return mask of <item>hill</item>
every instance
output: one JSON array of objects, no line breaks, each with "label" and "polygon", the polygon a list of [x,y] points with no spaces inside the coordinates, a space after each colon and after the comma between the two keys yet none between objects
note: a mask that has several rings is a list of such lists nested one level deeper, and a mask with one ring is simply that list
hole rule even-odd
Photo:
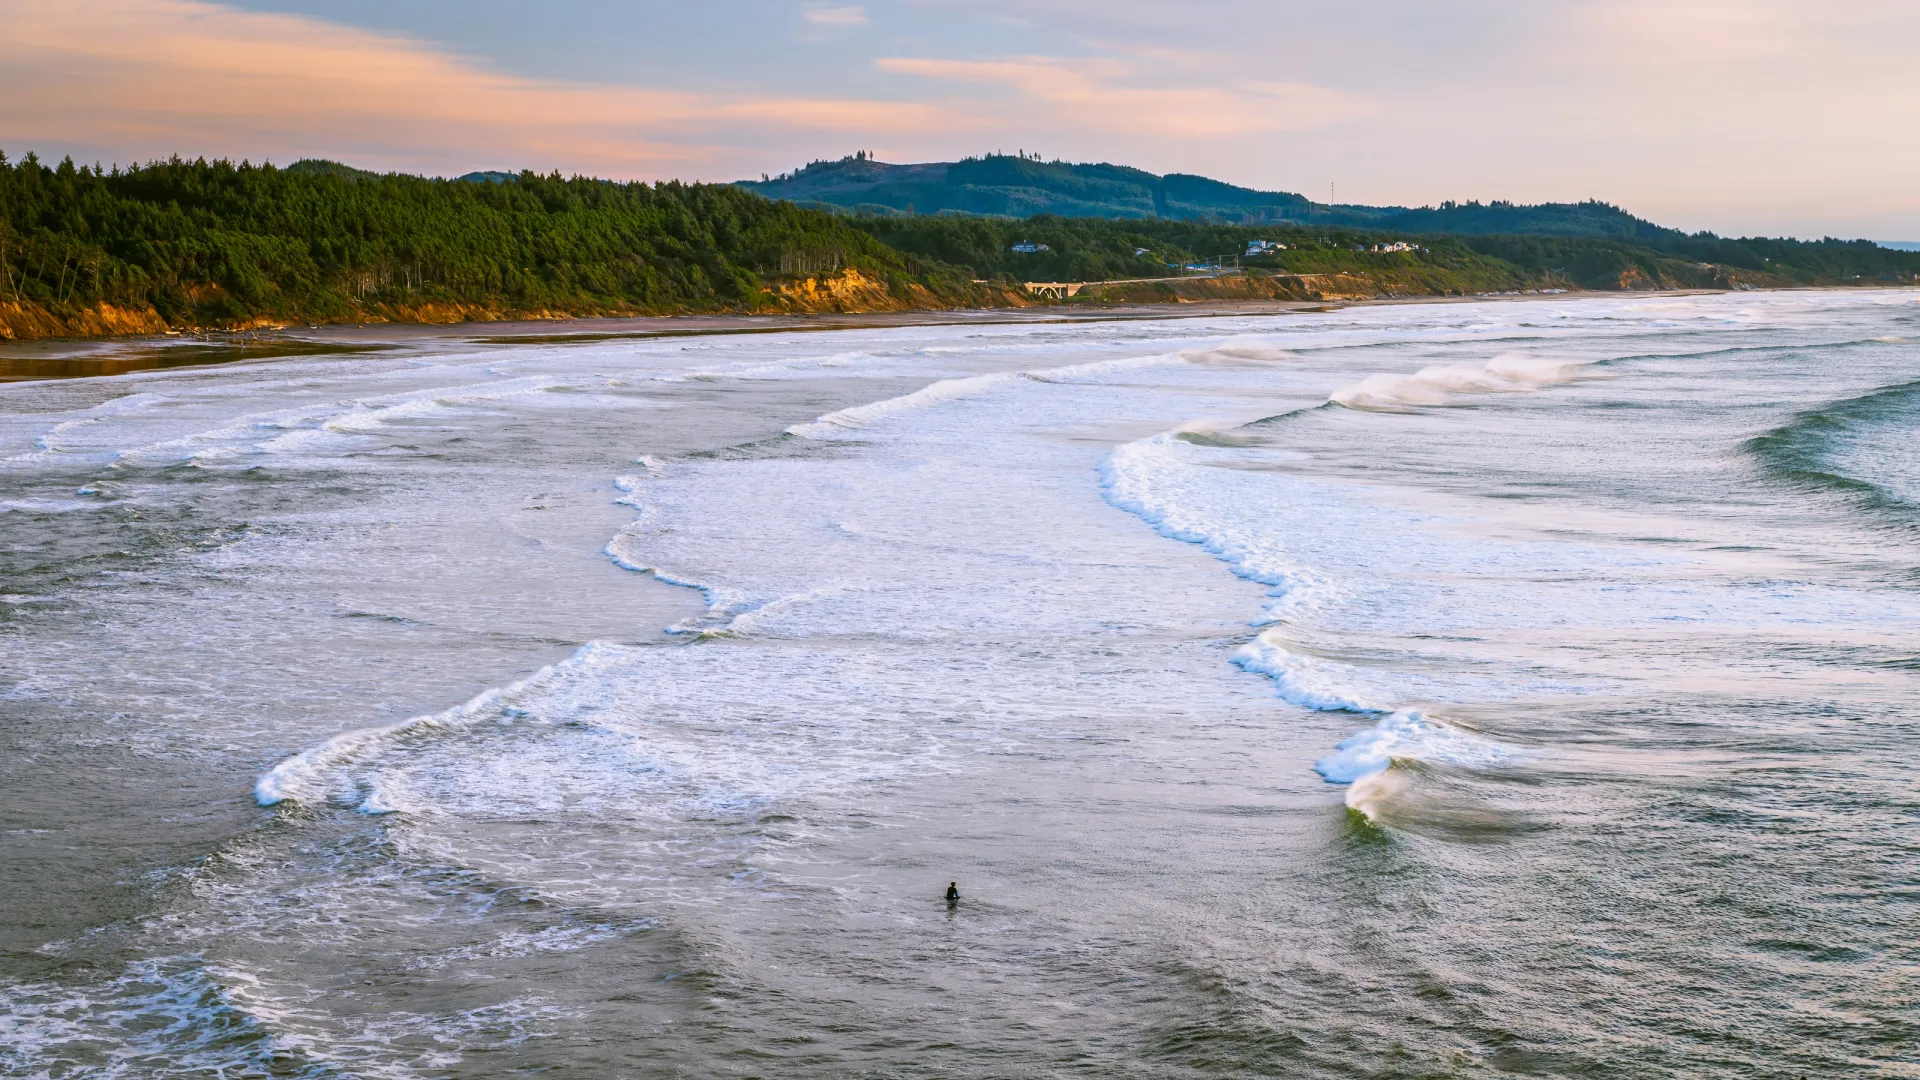
[{"label": "hill", "polygon": [[1313,206],[1301,196],[1255,192],[1195,176],[1157,176],[1138,169],[1116,165],[1045,162],[1019,156],[993,155],[950,163],[891,165],[859,154],[835,162],[817,162],[782,177],[739,185],[768,197],[882,214],[897,212],[929,214],[944,212],[1021,217],[1043,214],[1130,219],[1196,217],[1211,214],[1287,216],[1305,212]]},{"label": "hill", "polygon": [[[378,180],[384,175],[330,160],[309,158],[299,160],[284,168],[286,172],[309,175],[332,176],[350,180]],[[480,183],[503,183],[520,178],[521,174],[501,171],[474,171],[453,178],[462,181]]]},{"label": "hill", "polygon": [[858,280],[857,304],[898,306],[988,302],[962,273],[921,269],[841,216],[770,201],[729,185],[623,183],[522,173],[505,182],[473,182],[373,173],[332,162],[304,161],[288,167],[174,159],[122,170],[43,164],[31,154],[16,164],[0,153],[0,336],[42,336],[293,322],[438,321],[516,316],[796,309],[815,302],[789,288],[800,274],[829,270]]},{"label": "hill", "polygon": [[991,155],[949,163],[894,165],[859,154],[835,161],[819,161],[779,177],[739,184],[769,198],[876,215],[957,213],[1025,218],[1044,214],[1129,220],[1166,219],[1245,224],[1289,224],[1362,228],[1394,233],[1482,235],[1516,234],[1623,239],[1642,243],[1679,241],[1687,234],[1655,225],[1602,202],[1526,205],[1503,202],[1445,203],[1437,207],[1411,208],[1316,203],[1299,194],[1258,191],[1191,174],[1158,175],[1125,166],[1044,161],[1021,156]]},{"label": "hill", "polygon": [[379,180],[382,174],[353,167],[333,160],[308,158],[298,160],[286,167],[285,172],[299,175],[328,176],[350,181],[371,180]]},{"label": "hill", "polygon": [[[176,159],[114,170],[0,157],[0,339],[329,322],[446,322],[479,319],[708,312],[870,311],[1055,302],[1023,289],[1021,282],[1127,282],[1079,292],[1077,300],[1331,299],[1476,294],[1567,288],[1617,289],[1879,283],[1916,280],[1920,257],[1863,241],[1732,240],[1657,229],[1620,237],[1618,212],[1589,203],[1529,219],[1543,208],[1444,206],[1411,220],[1430,229],[1412,237],[1369,226],[1303,223],[1290,197],[1272,196],[1266,223],[1241,225],[1183,208],[1227,205],[1239,190],[1194,177],[1157,177],[1117,167],[1078,167],[1070,193],[1080,206],[1107,205],[1140,190],[1147,206],[1180,209],[1183,216],[1031,216],[834,212],[769,199],[735,185],[618,182],[520,172],[437,180],[313,160],[287,167]],[[1486,220],[1588,230],[1567,235],[1445,234],[1437,224]],[[960,170],[962,178],[1048,178],[1045,164],[1001,157]],[[1244,269],[1236,274],[1186,272],[1197,261]],[[861,160],[849,174],[897,168]]]},{"label": "hill", "polygon": [[[1284,275],[1343,275],[1373,282],[1382,294],[1427,295],[1545,288],[1621,289],[1782,287],[1799,285],[1888,284],[1913,281],[1920,270],[1920,254],[1896,252],[1868,241],[1745,239],[1671,233],[1652,242],[1596,236],[1401,234],[1369,229],[1290,223],[1251,225],[1172,219],[1114,219],[1044,215],[1026,218],[948,215],[850,215],[848,220],[896,251],[933,263],[967,267],[975,276],[1028,281],[1092,281],[1164,276],[1194,261],[1239,265],[1250,272]],[[1258,254],[1248,249],[1255,240],[1267,242]]]}]

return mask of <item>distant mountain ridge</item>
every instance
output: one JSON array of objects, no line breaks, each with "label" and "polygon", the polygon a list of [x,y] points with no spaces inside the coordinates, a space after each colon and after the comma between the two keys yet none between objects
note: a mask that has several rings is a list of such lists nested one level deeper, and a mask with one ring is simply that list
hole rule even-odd
[{"label": "distant mountain ridge", "polygon": [[[285,167],[284,171],[296,174],[323,176],[333,176],[352,181],[380,180],[384,174],[362,169],[327,159],[303,158]],[[473,183],[504,183],[519,179],[522,173],[499,171],[476,171],[457,176],[455,180]]]},{"label": "distant mountain ridge", "polygon": [[885,212],[952,212],[1017,217],[1044,215],[1130,219],[1199,217],[1209,213],[1302,214],[1314,207],[1302,195],[1255,192],[1202,177],[1179,174],[1159,176],[1134,168],[1105,164],[1068,164],[1007,155],[991,155],[949,163],[894,165],[857,154],[837,161],[817,162],[780,178],[740,185],[770,197]]},{"label": "distant mountain ridge", "polygon": [[1685,239],[1683,231],[1665,228],[1598,201],[1520,205],[1502,201],[1453,203],[1417,208],[1318,203],[1295,193],[1258,191],[1191,174],[1156,175],[1136,168],[1106,164],[1080,164],[996,154],[953,162],[897,165],[858,154],[835,161],[817,161],[791,173],[738,185],[771,198],[881,215],[958,213],[1022,218],[1048,214],[1070,217],[1197,220],[1239,224],[1278,223],[1366,228],[1399,233],[1516,234],[1617,239],[1658,243]]}]

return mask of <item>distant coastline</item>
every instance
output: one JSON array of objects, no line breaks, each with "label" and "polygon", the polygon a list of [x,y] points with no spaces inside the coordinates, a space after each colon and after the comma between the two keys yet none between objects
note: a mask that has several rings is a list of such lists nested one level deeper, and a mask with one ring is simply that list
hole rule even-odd
[{"label": "distant coastline", "polygon": [[[1920,282],[1920,255],[1862,241],[1733,240],[1633,224],[1633,235],[1399,233],[1286,221],[1251,223],[1204,218],[1011,217],[850,213],[772,201],[736,185],[618,182],[498,172],[459,181],[372,174],[330,162],[304,161],[288,168],[178,159],[114,171],[0,157],[0,339],[18,341],[336,325],[441,324],[596,317],[811,315],[1229,302],[1312,303],[1555,292],[1885,285]],[[1583,228],[1620,211],[1581,204]],[[1471,214],[1537,211],[1500,204]]]},{"label": "distant coastline", "polygon": [[[1236,300],[1222,299],[1174,303],[1078,303],[1009,307],[786,314],[725,314],[662,316],[601,316],[444,323],[382,323],[351,325],[270,326],[244,330],[177,331],[129,336],[0,341],[0,383],[93,377],[271,359],[411,351],[456,340],[489,345],[590,343],[628,339],[806,333],[927,326],[1089,323],[1194,319],[1223,316],[1281,317],[1381,305],[1548,301],[1620,294],[1587,292],[1385,297],[1324,301]],[[1712,294],[1726,290],[1676,289],[1637,293],[1648,298],[1674,298]]]},{"label": "distant coastline", "polygon": [[[796,293],[843,297],[840,302],[766,309],[659,312],[607,310],[525,312],[486,306],[368,309],[359,318],[308,322],[258,318],[228,325],[170,325],[154,311],[137,312],[100,306],[63,321],[45,311],[0,301],[0,347],[117,340],[171,347],[189,343],[212,343],[258,354],[259,347],[295,334],[345,331],[443,333],[476,336],[547,334],[560,338],[681,336],[708,333],[780,332],[959,322],[1091,320],[1194,317],[1223,311],[1277,313],[1362,304],[1457,302],[1610,295],[1628,291],[1652,297],[1742,291],[1722,285],[1675,285],[1626,290],[1523,289],[1476,292],[1419,292],[1393,288],[1401,283],[1350,274],[1335,279],[1336,288],[1300,287],[1286,279],[1237,276],[1192,279],[1147,287],[1091,282],[1074,298],[1060,300],[1009,289],[993,290],[994,304],[893,304],[883,292],[865,306],[845,280],[809,279],[789,287]],[[1746,286],[1749,291],[1920,287],[1912,281],[1854,284]],[[0,354],[0,382],[10,377],[6,353]]]}]

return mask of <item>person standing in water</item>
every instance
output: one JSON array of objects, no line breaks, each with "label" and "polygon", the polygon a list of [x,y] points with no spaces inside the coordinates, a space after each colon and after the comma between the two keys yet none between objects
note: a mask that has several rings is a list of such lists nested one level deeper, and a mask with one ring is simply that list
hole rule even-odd
[{"label": "person standing in water", "polygon": [[960,894],[956,882],[951,882],[945,893],[946,902],[950,906],[957,904]]}]

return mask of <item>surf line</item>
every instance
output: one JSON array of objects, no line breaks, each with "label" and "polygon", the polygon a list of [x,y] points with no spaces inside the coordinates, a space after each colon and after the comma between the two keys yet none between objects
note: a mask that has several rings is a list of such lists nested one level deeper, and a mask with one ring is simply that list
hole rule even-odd
[{"label": "surf line", "polygon": [[[566,672],[592,663],[605,654],[619,655],[620,646],[596,641],[584,644],[567,657],[509,685],[486,690],[465,703],[443,711],[415,716],[389,725],[347,731],[285,759],[257,779],[252,792],[258,805],[271,808],[284,802],[317,805],[327,798],[326,780],[341,770],[374,757],[407,739],[461,733],[488,719],[530,719],[529,713],[511,704],[528,690],[545,684]],[[404,808],[384,800],[376,785],[362,797],[354,809],[361,813],[376,815],[394,813]]]},{"label": "surf line", "polygon": [[[1354,786],[1347,801],[1358,809],[1359,785],[1388,771],[1396,759],[1428,760],[1485,768],[1513,758],[1514,750],[1470,735],[1423,712],[1374,701],[1353,687],[1345,665],[1292,652],[1271,628],[1238,650],[1232,660],[1236,667],[1271,679],[1281,699],[1314,711],[1348,712],[1377,718],[1372,726],[1347,738],[1312,766],[1329,783]],[[1329,601],[1338,590],[1319,573],[1292,562],[1272,539],[1245,534],[1228,523],[1213,520],[1178,498],[1181,471],[1195,468],[1183,458],[1190,447],[1177,429],[1114,448],[1099,465],[1099,485],[1107,503],[1146,522],[1163,536],[1202,547],[1239,576],[1267,586],[1273,602],[1254,625],[1272,625]]]}]

